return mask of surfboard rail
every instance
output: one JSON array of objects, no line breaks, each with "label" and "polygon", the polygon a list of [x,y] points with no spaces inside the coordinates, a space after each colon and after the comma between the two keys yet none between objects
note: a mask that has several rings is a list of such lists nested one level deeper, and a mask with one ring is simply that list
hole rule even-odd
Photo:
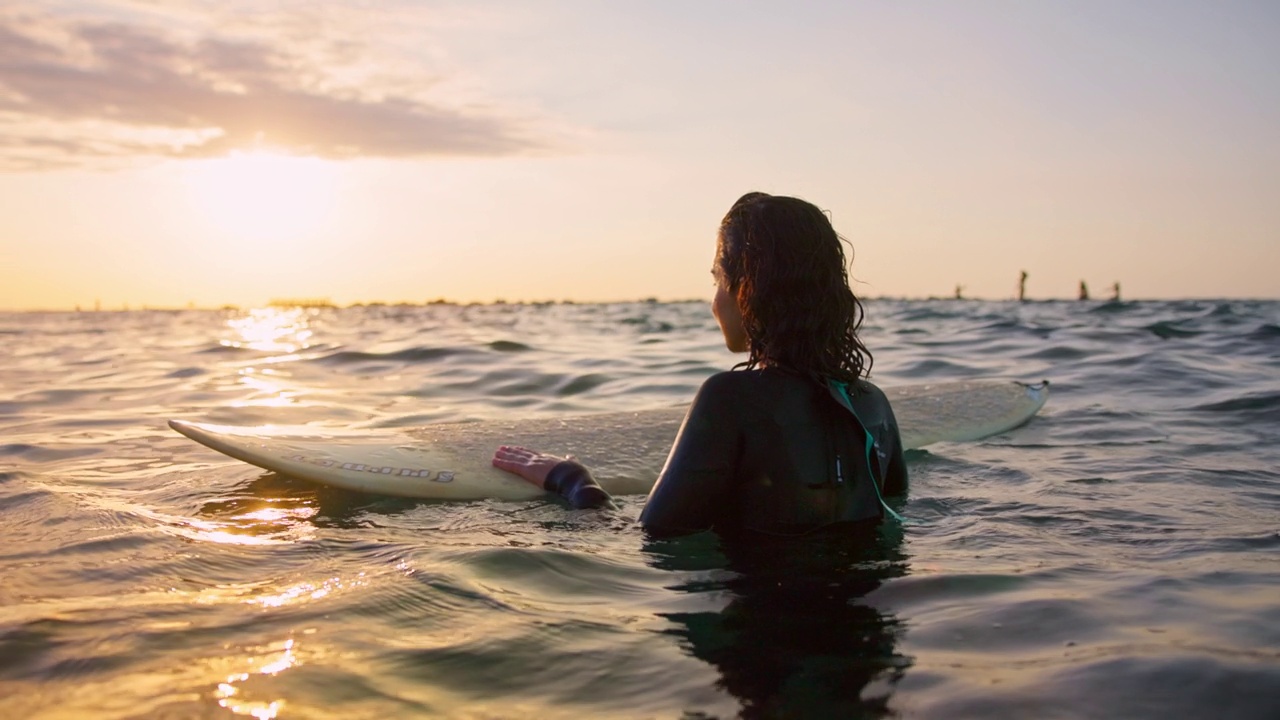
[{"label": "surfboard rail", "polygon": [[[367,434],[324,430],[306,426],[234,426],[170,420],[169,427],[194,441],[230,457],[275,472],[349,490],[375,494],[445,500],[526,500],[543,496],[543,490],[492,466],[490,460],[498,444],[519,444],[555,453],[572,453],[591,468],[602,486],[612,494],[646,494],[660,471],[686,410],[681,406],[655,410],[508,421],[444,423],[394,433]],[[916,449],[933,443],[975,441],[1012,430],[1033,418],[1049,398],[1049,381],[1033,384],[1010,381],[972,380],[929,383],[885,388],[899,425],[905,449]]]}]

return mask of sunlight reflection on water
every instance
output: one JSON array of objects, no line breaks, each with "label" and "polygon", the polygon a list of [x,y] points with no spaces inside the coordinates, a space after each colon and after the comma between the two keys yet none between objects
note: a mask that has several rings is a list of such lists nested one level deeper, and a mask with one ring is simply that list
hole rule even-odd
[{"label": "sunlight reflection on water", "polygon": [[687,402],[705,377],[733,363],[704,304],[511,307],[430,307],[0,315],[0,384],[11,391],[0,402],[0,717],[539,717],[733,717],[754,702],[809,702],[828,690],[847,712],[795,716],[1258,718],[1274,718],[1280,639],[1276,573],[1280,302],[1202,301],[1107,304],[874,301],[865,332],[882,386],[1004,375],[1054,381],[1055,397],[1031,425],[982,443],[936,445],[908,456],[912,481],[902,548],[848,568],[837,587],[816,571],[783,573],[728,562],[707,537],[647,546],[634,524],[643,499],[622,497],[622,511],[609,519],[543,502],[431,503],[326,490],[219,456],[169,431],[165,420],[184,417],[219,424],[403,430],[446,421],[473,438],[466,421],[545,422],[570,414],[641,411]]},{"label": "sunlight reflection on water", "polygon": [[311,316],[317,310],[300,308],[260,308],[251,310],[244,316],[231,318],[226,321],[227,327],[235,333],[235,337],[221,340],[221,344],[226,347],[245,348],[267,352],[294,353],[309,346],[308,341],[313,335],[309,322]]},{"label": "sunlight reflection on water", "polygon": [[[236,684],[250,680],[251,674],[246,672],[228,676],[224,682],[219,683],[214,694],[218,704],[236,714],[249,716],[263,720],[276,718],[285,705],[285,700],[257,701],[239,697],[241,693]],[[265,656],[272,659],[257,669],[255,674],[266,675],[276,675],[298,665],[299,661],[294,651],[295,641],[291,638],[282,643],[279,652]],[[250,657],[247,662],[254,665],[260,658]]]},{"label": "sunlight reflection on water", "polygon": [[339,577],[332,577],[317,583],[299,583],[279,593],[246,599],[246,603],[260,605],[264,607],[281,607],[299,600],[318,600],[338,591],[355,589],[369,585],[364,572],[360,572],[354,579],[346,581]]}]

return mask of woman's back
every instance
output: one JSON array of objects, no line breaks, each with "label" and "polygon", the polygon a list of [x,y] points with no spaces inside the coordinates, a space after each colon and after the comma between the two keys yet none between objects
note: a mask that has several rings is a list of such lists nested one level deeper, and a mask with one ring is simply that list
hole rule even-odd
[{"label": "woman's back", "polygon": [[[856,415],[841,405],[829,389],[803,374],[768,368],[720,373],[709,378],[698,393],[640,520],[654,532],[687,532],[714,527],[723,532],[750,530],[775,534],[796,534],[831,524],[880,518],[880,493],[900,493],[906,486],[896,423],[889,404],[876,386],[860,381],[850,393]],[[872,438],[872,452],[867,453],[867,432]]]}]

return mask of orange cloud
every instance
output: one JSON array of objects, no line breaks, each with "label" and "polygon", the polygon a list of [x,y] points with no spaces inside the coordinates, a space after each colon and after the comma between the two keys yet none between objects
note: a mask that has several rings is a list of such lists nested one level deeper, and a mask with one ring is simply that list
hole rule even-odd
[{"label": "orange cloud", "polygon": [[492,156],[518,154],[546,147],[531,121],[473,106],[456,107],[394,88],[346,87],[325,80],[328,69],[311,55],[289,51],[290,43],[274,44],[263,38],[204,36],[187,39],[173,30],[119,22],[74,22],[66,20],[0,17],[0,170],[25,170],[117,162],[144,156],[209,156],[266,144],[278,150],[329,157]]}]

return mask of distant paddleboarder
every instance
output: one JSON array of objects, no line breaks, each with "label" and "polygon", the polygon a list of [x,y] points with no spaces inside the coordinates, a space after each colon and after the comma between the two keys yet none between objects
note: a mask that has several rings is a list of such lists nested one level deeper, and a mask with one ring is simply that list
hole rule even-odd
[{"label": "distant paddleboarder", "polygon": [[1028,274],[1027,271],[1023,270],[1020,277],[1018,293],[1018,300],[1021,302],[1025,301],[1025,296],[1026,282],[1028,278]]},{"label": "distant paddleboarder", "polygon": [[1087,285],[1085,281],[1081,280],[1079,283],[1078,300],[1083,301],[1089,300],[1089,294]]}]

